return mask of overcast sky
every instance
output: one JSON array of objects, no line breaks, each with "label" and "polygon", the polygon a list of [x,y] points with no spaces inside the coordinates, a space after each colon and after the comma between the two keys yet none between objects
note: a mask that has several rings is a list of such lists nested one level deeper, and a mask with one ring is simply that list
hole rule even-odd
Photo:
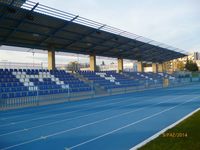
[{"label": "overcast sky", "polygon": [[[131,32],[166,44],[188,51],[200,51],[200,0],[32,0],[51,7],[52,7],[71,13],[105,24],[109,25]],[[17,57],[9,56],[13,52],[6,54],[6,51],[0,51],[0,60],[11,60],[19,61],[23,59]],[[36,62],[44,61],[47,57],[44,55],[38,55],[38,59],[36,59]],[[20,56],[26,57],[27,55],[26,61],[32,55],[24,53]],[[32,62],[32,59],[28,61]]]}]

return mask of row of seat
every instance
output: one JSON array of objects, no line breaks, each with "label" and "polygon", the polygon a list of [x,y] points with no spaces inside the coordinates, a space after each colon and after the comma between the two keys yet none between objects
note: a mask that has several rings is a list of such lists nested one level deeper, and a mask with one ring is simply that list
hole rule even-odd
[{"label": "row of seat", "polygon": [[[25,95],[29,96],[29,92],[33,92],[38,91],[38,95],[42,95],[55,94],[73,92],[84,92],[93,90],[90,85],[82,81],[78,78],[71,74],[63,70],[54,70],[48,71],[50,70],[34,69],[0,69],[0,84],[0,88],[1,96],[7,94],[7,97],[9,97],[10,93],[14,93],[14,97],[18,92],[22,96],[24,92],[28,94]],[[141,80],[147,81],[152,84],[162,82],[162,79],[167,76],[170,77],[170,75],[166,74],[142,73],[135,72],[129,73],[131,72],[118,73],[114,71],[101,71],[97,72],[89,71],[78,71],[77,73],[83,76],[94,83],[99,85],[106,89],[124,88],[127,87],[137,86],[141,85]],[[142,84],[146,84],[143,81]]]},{"label": "row of seat", "polygon": [[28,92],[22,91],[24,92],[17,92],[3,93],[0,94],[0,99],[16,98],[24,97],[31,96],[36,96],[37,94],[37,92],[35,91],[26,91]]},{"label": "row of seat", "polygon": [[82,81],[75,77],[71,74],[63,70],[51,70],[51,71],[44,69],[46,70],[40,69],[0,69],[0,98],[11,98],[20,97],[33,96],[40,95],[56,94],[78,92],[85,92],[93,90],[90,86]]},{"label": "row of seat", "polygon": [[72,92],[81,91],[79,92],[84,91],[91,91],[91,87],[87,84],[82,81],[81,81],[77,78],[63,70],[52,70],[49,72],[57,78],[59,78],[59,80],[64,82],[64,84],[68,84],[69,86],[72,90]]},{"label": "row of seat", "polygon": [[[14,98],[30,96],[38,96],[43,95],[56,94],[76,92],[81,92],[85,91],[86,92],[92,90],[91,87],[86,87],[79,89],[79,88],[63,89],[54,89],[48,90],[44,89],[37,91],[28,91],[28,89],[20,89],[16,90],[15,88],[15,90],[8,88],[4,89],[0,89],[0,98],[4,99],[9,98]],[[24,86],[23,88],[25,88]]]},{"label": "row of seat", "polygon": [[117,73],[114,71],[103,71],[99,72],[87,71],[77,71],[77,73],[83,76],[89,80],[93,81],[94,84],[97,84],[101,86],[106,89],[119,88],[121,88],[133,86],[138,86],[139,84],[140,83],[127,77],[122,74]]},{"label": "row of seat", "polygon": [[23,83],[19,82],[19,81],[15,82],[5,82],[7,83],[3,82],[5,83],[0,83],[0,87],[14,87],[23,86]]},{"label": "row of seat", "polygon": [[157,82],[162,82],[162,81],[164,77],[163,78],[160,74],[149,72],[148,73],[144,72],[140,73],[142,72],[125,72],[123,73],[134,79],[135,80],[139,81],[143,80],[141,81],[146,81],[150,84],[159,83]]},{"label": "row of seat", "polygon": [[14,82],[19,82],[19,80],[13,77],[14,78],[0,78],[0,83]]},{"label": "row of seat", "polygon": [[0,87],[0,92],[3,93],[10,92],[23,91],[27,91],[30,89],[28,87],[20,86],[18,87],[3,87],[5,88]]}]

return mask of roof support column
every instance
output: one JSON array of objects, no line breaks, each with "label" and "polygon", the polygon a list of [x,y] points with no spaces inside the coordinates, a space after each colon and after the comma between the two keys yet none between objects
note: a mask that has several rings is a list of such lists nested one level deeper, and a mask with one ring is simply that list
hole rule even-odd
[{"label": "roof support column", "polygon": [[169,67],[167,66],[169,66],[168,62],[163,62],[163,72],[169,72]]},{"label": "roof support column", "polygon": [[159,72],[158,71],[157,64],[156,63],[152,63],[152,71],[155,73]]},{"label": "roof support column", "polygon": [[177,61],[176,60],[172,60],[172,65],[173,67],[172,72],[177,71]]},{"label": "roof support column", "polygon": [[163,64],[159,64],[157,65],[158,67],[158,72],[163,72]]},{"label": "roof support column", "polygon": [[48,69],[51,70],[55,69],[55,51],[49,50],[48,51]]},{"label": "roof support column", "polygon": [[137,63],[137,71],[140,72],[144,72],[144,67],[142,61],[141,61]]},{"label": "roof support column", "polygon": [[123,71],[123,59],[122,58],[118,58],[118,73],[124,72]]},{"label": "roof support column", "polygon": [[96,71],[96,55],[92,54],[94,55],[90,55],[90,71]]}]

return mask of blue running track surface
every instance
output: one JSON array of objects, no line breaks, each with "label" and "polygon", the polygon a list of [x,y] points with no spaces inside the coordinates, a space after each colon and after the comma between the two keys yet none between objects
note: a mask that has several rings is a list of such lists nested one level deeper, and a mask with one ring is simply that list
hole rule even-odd
[{"label": "blue running track surface", "polygon": [[198,84],[181,87],[149,90],[128,94],[124,94],[78,101],[70,102],[59,104],[35,107],[0,112],[0,149],[7,150],[5,149],[36,150],[128,150],[180,119],[200,107],[200,85]]}]

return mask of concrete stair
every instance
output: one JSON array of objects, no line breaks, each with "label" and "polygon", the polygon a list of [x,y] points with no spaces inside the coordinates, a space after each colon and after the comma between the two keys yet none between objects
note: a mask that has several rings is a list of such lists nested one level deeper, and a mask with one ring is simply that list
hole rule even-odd
[{"label": "concrete stair", "polygon": [[82,81],[88,84],[92,87],[93,87],[95,94],[94,92],[95,96],[109,95],[108,94],[110,93],[106,92],[108,91],[104,89],[104,88],[97,84],[92,84],[94,83],[90,80],[89,80],[83,76],[77,73],[73,74],[73,75],[78,78]]}]

